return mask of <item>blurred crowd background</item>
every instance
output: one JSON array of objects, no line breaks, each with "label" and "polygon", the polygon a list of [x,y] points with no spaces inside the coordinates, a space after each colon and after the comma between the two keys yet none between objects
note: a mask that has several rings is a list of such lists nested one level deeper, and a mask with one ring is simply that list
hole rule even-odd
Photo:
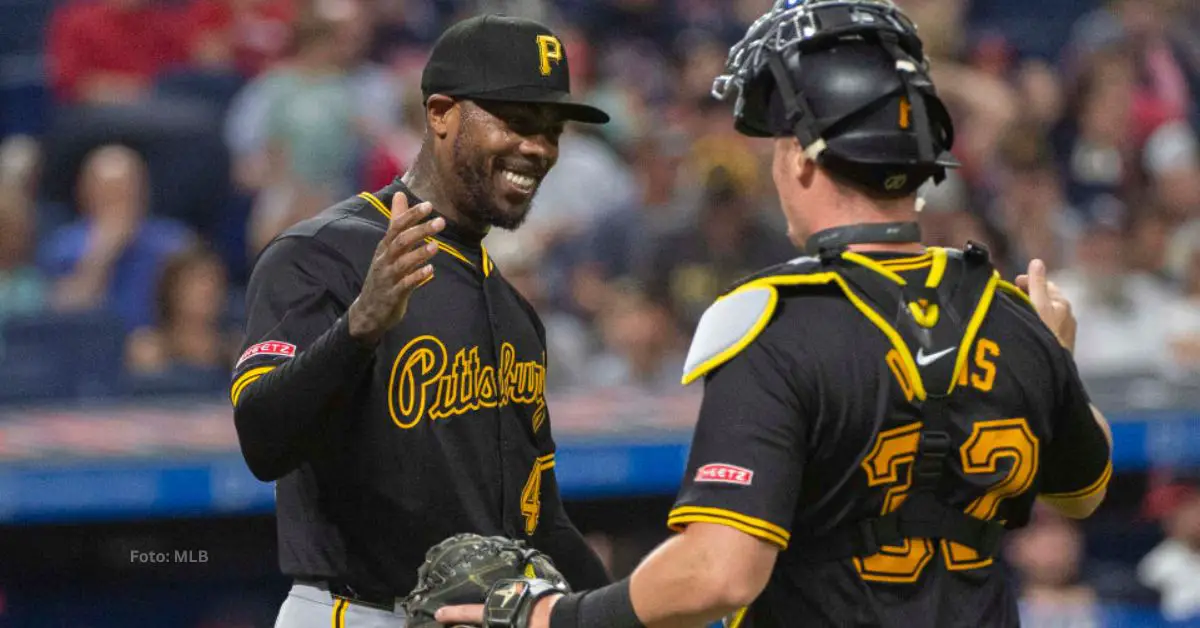
[{"label": "blurred crowd background", "polygon": [[[429,46],[447,24],[478,11],[501,11],[542,19],[562,35],[570,57],[573,90],[615,114],[607,127],[571,127],[561,140],[561,159],[542,186],[529,221],[518,233],[494,232],[485,243],[501,270],[540,310],[550,336],[550,398],[615,390],[628,395],[675,395],[689,336],[706,306],[736,278],[797,255],[784,235],[768,170],[770,143],[747,141],[732,130],[729,107],[708,95],[728,48],[771,3],[755,0],[0,0],[0,401],[12,405],[223,393],[240,340],[244,287],[256,255],[276,234],[348,195],[385,186],[412,162],[424,131],[419,76]],[[928,244],[985,243],[1008,279],[1041,257],[1079,312],[1078,364],[1102,408],[1180,408],[1200,414],[1200,1],[1184,0],[897,0],[921,28],[940,93],[956,119],[961,170],[926,195],[923,224]],[[1114,481],[1115,503],[1091,530],[1043,514],[1008,547],[1007,560],[1020,580],[1030,625],[1102,626],[1096,608],[1108,603],[1157,608],[1166,619],[1200,621],[1200,478],[1193,468],[1151,461],[1145,471]],[[596,541],[609,555],[620,539],[597,533]]]}]

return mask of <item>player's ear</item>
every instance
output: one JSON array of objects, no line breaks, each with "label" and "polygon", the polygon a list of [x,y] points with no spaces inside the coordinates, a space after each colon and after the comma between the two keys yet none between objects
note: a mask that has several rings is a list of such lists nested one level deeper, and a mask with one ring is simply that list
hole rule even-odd
[{"label": "player's ear", "polygon": [[429,96],[425,104],[428,129],[436,136],[440,138],[446,137],[457,125],[461,107],[460,103],[452,97],[436,94]]},{"label": "player's ear", "polygon": [[799,182],[805,188],[811,187],[816,171],[816,164],[807,158],[797,138],[793,137],[781,137],[775,139],[776,167],[782,169],[777,174],[782,176],[783,180]]},{"label": "player's ear", "polygon": [[792,138],[791,143],[793,150],[792,160],[795,165],[796,173],[796,177],[805,189],[812,187],[819,169],[817,162],[809,158],[805,152],[798,139]]}]

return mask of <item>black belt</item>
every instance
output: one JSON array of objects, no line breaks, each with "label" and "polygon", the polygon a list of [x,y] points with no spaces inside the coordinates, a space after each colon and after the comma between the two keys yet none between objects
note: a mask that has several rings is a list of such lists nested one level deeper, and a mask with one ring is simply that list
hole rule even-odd
[{"label": "black belt", "polygon": [[346,600],[353,603],[391,612],[395,612],[397,596],[393,594],[387,594],[375,591],[366,591],[343,582],[323,580],[307,583],[325,587],[332,596]]}]

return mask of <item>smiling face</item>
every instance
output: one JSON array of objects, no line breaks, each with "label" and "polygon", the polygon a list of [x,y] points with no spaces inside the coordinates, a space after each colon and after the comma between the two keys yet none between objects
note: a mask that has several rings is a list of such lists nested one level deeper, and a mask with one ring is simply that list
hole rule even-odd
[{"label": "smiling face", "polygon": [[441,167],[444,181],[455,181],[449,193],[455,195],[454,204],[471,222],[513,230],[524,222],[540,184],[557,160],[559,139],[564,127],[564,120],[554,105],[484,101],[460,101],[457,105],[461,110],[457,132],[450,137],[450,151],[442,151]]}]

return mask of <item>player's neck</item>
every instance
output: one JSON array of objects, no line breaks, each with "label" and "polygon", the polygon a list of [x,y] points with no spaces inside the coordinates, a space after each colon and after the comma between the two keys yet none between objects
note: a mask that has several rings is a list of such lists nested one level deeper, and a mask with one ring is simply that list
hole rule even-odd
[{"label": "player's neck", "polygon": [[[829,208],[809,215],[808,226],[810,235],[828,229],[856,224],[870,224],[904,222],[916,222],[918,215],[914,198],[908,198],[883,201],[840,195],[837,199],[825,204],[816,206]],[[925,249],[924,244],[918,243],[874,243],[852,244],[847,247],[852,250],[862,252],[885,251],[907,253],[922,253]]]},{"label": "player's neck", "polygon": [[465,235],[477,236],[480,240],[487,231],[485,225],[477,224],[467,218],[444,192],[446,188],[434,162],[432,151],[423,146],[413,164],[403,176],[401,180],[416,197],[431,204],[434,211],[444,217]]}]

